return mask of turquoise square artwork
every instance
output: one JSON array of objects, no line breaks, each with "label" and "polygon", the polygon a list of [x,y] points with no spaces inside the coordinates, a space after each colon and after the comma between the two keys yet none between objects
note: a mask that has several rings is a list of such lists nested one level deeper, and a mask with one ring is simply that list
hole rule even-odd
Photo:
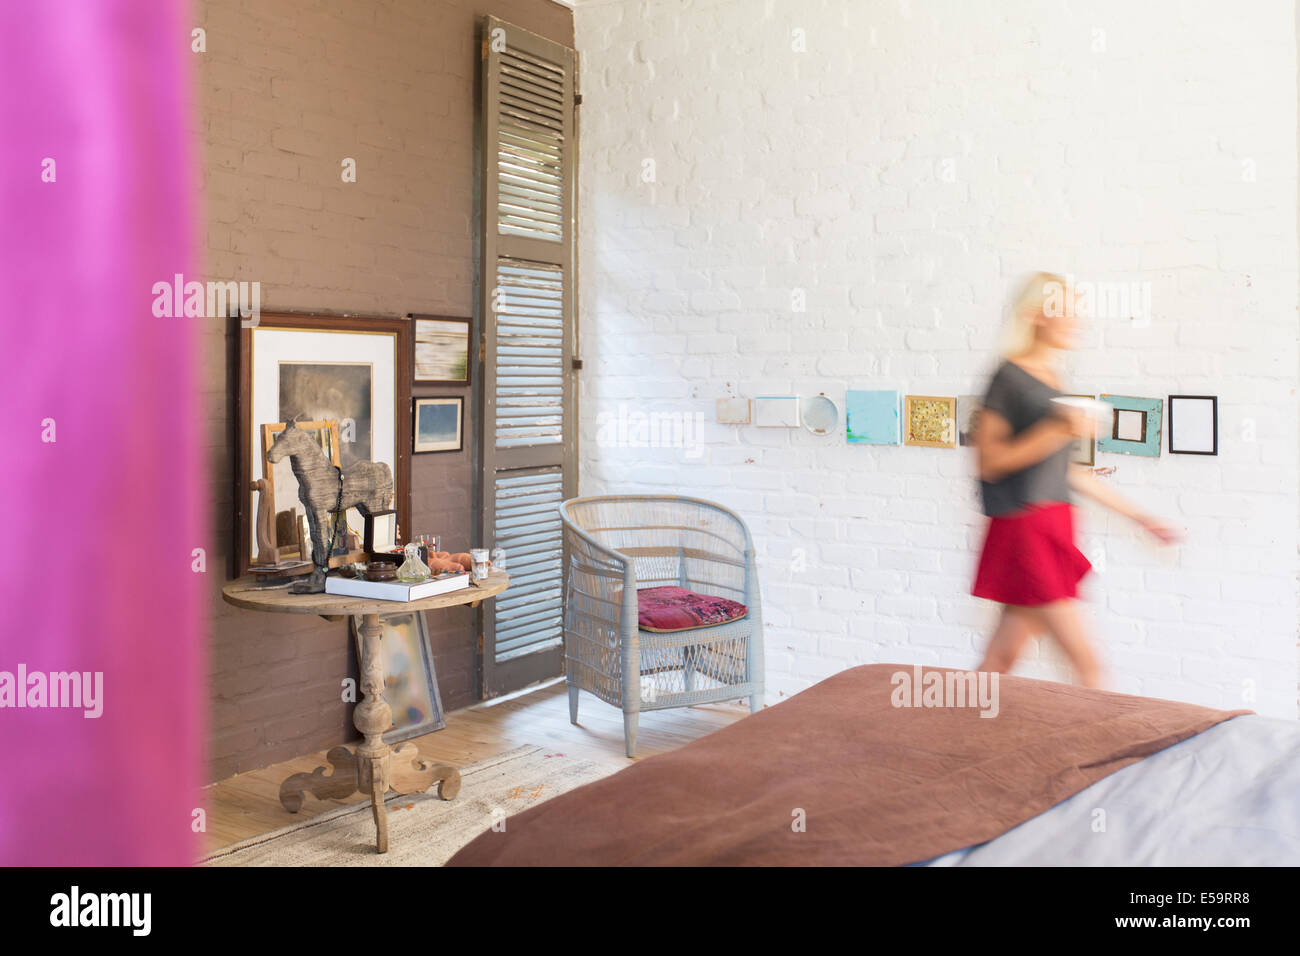
[{"label": "turquoise square artwork", "polygon": [[846,395],[846,438],[848,443],[891,445],[898,445],[901,440],[901,418],[899,406],[899,392],[892,390],[847,390]]},{"label": "turquoise square artwork", "polygon": [[1097,451],[1153,457],[1159,457],[1161,450],[1163,400],[1103,394],[1099,397],[1115,409],[1109,429],[1103,427],[1099,428],[1096,446]]}]

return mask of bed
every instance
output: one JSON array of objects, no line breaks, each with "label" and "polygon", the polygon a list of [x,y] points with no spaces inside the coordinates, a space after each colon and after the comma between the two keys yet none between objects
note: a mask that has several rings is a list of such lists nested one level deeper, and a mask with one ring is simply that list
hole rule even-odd
[{"label": "bed", "polygon": [[1233,718],[1118,771],[987,843],[959,850],[926,862],[925,866],[1293,866],[1300,865],[1300,723],[1248,715]]},{"label": "bed", "polygon": [[975,676],[950,669],[878,664],[848,669],[789,699],[667,754],[658,755],[509,818],[505,830],[484,832],[452,858],[447,865],[933,865],[1300,864],[1300,724],[1252,715],[1004,675],[993,698],[979,699],[974,684],[962,706],[933,706]]}]

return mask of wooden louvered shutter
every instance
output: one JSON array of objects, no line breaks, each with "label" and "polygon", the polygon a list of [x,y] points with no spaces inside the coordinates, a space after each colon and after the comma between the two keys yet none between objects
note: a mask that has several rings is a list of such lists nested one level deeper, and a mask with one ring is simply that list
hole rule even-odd
[{"label": "wooden louvered shutter", "polygon": [[484,605],[480,674],[482,697],[494,697],[563,672],[562,594],[563,584],[562,535],[556,505],[576,494],[575,307],[576,52],[489,16],[483,37],[482,252],[479,274],[483,327],[482,538],[505,551],[512,584],[507,592]]}]

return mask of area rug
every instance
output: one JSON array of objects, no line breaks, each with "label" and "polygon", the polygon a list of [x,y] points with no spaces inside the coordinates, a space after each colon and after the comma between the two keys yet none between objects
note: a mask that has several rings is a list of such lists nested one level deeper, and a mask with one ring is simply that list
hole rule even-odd
[{"label": "area rug", "polygon": [[430,792],[408,795],[391,795],[388,800],[389,852],[376,854],[374,822],[369,801],[334,809],[293,825],[229,846],[199,861],[206,866],[440,866],[473,838],[496,825],[509,829],[509,817],[543,801],[614,772],[617,768],[533,746],[524,746],[461,768],[462,788],[454,801],[438,799],[435,786]]}]

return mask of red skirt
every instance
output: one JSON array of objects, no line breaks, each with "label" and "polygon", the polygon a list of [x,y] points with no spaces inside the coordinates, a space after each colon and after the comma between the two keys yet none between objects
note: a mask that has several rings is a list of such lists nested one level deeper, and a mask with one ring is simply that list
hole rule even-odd
[{"label": "red skirt", "polygon": [[1078,582],[1091,568],[1091,564],[1074,544],[1073,506],[1064,502],[1050,502],[1030,506],[1021,511],[991,517],[971,594],[1005,604],[1034,606],[1076,596]]}]

